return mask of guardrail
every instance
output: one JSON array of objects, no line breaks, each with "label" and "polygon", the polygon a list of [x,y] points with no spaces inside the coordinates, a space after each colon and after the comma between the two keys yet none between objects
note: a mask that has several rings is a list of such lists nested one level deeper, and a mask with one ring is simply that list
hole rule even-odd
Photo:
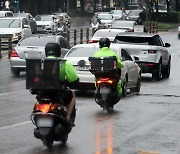
[{"label": "guardrail", "polygon": [[2,50],[6,50],[8,52],[5,54],[8,54],[8,59],[10,57],[10,53],[12,49],[16,44],[12,42],[17,42],[18,40],[17,39],[15,40],[13,39],[12,34],[1,34],[0,37],[0,60],[2,57]]},{"label": "guardrail", "polygon": [[146,28],[148,33],[157,33],[158,31],[158,29],[157,22],[145,22],[144,25]]},{"label": "guardrail", "polygon": [[82,29],[76,30],[77,29],[69,31],[63,34],[63,35],[67,40],[69,43],[71,47],[77,44],[89,43],[90,37],[92,37],[95,31],[95,29],[89,28],[84,28],[86,29]]}]

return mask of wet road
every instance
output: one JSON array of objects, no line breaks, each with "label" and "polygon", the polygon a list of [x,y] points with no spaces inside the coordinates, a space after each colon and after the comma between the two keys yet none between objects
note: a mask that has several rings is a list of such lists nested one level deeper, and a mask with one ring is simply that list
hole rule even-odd
[{"label": "wet road", "polygon": [[179,40],[177,38],[177,32],[171,32],[167,33],[160,33],[164,42],[170,42],[172,45],[169,49],[172,55],[172,64],[171,75],[169,79],[159,81],[159,82],[152,80],[150,75],[147,74],[143,75],[141,91],[139,95],[132,94],[120,101],[114,108],[114,113],[106,115],[98,105],[94,103],[94,100],[92,92],[84,93],[77,93],[77,99],[78,115],[76,121],[76,126],[70,134],[66,145],[62,145],[57,142],[54,143],[54,147],[50,150],[43,146],[40,140],[35,139],[33,135],[33,129],[34,127],[29,118],[35,99],[25,88],[25,73],[21,74],[20,78],[11,78],[10,67],[8,60],[4,60],[0,62],[0,143],[0,153],[3,154],[141,154],[154,153],[167,154],[180,154],[180,127],[179,123],[180,119],[180,73],[179,69],[180,63],[179,59],[180,55],[180,49]]}]

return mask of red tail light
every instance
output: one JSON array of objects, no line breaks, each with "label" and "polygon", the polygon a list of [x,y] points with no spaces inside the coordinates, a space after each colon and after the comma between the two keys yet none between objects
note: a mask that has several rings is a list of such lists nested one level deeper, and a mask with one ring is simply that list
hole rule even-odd
[{"label": "red tail light", "polygon": [[34,80],[35,83],[40,81],[39,77],[37,75],[36,77],[35,75]]},{"label": "red tail light", "polygon": [[128,29],[128,32],[134,32],[134,30],[132,29]]},{"label": "red tail light", "polygon": [[148,50],[148,53],[152,54],[156,54],[157,50]]},{"label": "red tail light", "polygon": [[100,41],[97,40],[90,40],[89,43],[96,43]]},{"label": "red tail light", "polygon": [[101,79],[97,81],[97,84],[105,83],[109,83],[112,84],[114,82],[108,78],[99,78]]},{"label": "red tail light", "polygon": [[11,52],[10,57],[19,57],[15,49],[13,48]]},{"label": "red tail light", "polygon": [[152,63],[147,63],[147,66],[152,67],[155,65]]},{"label": "red tail light", "polygon": [[43,112],[44,113],[46,113],[57,108],[58,104],[35,104],[35,108],[34,106],[35,110],[39,110]]}]

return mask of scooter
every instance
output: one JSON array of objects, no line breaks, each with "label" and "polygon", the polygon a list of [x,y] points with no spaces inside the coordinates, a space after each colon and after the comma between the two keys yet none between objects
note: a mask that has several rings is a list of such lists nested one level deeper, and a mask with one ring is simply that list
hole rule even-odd
[{"label": "scooter", "polygon": [[[64,144],[67,142],[68,136],[71,130],[75,125],[71,122],[66,119],[67,111],[67,109],[60,100],[59,97],[58,92],[52,91],[48,91],[42,92],[37,92],[42,94],[37,94],[36,99],[37,97],[37,103],[35,103],[34,108],[31,115],[31,119],[33,123],[36,127],[34,130],[34,136],[37,138],[42,140],[44,145],[50,148],[53,144],[53,141],[60,141]],[[73,118],[75,118],[75,113],[74,111],[72,119]]]},{"label": "scooter", "polygon": [[111,57],[101,58],[103,57],[97,58],[93,57],[89,57],[90,65],[90,72],[95,75],[96,88],[95,93],[95,102],[103,108],[103,110],[107,111],[108,112],[112,111],[112,110],[114,106],[119,100],[120,99],[117,94],[117,84],[119,80],[119,76],[117,72],[117,62],[116,57]]},{"label": "scooter", "polygon": [[59,78],[59,68],[60,64],[64,63],[66,60],[56,59],[26,59],[26,89],[30,90],[31,94],[36,95],[37,102],[34,105],[34,107],[30,117],[32,122],[36,127],[34,130],[34,136],[37,138],[42,140],[45,146],[49,148],[52,147],[54,141],[59,141],[63,143],[63,144],[67,142],[68,136],[71,130],[75,126],[74,122],[76,114],[75,108],[71,116],[71,120],[66,120],[67,114],[67,108],[64,102],[63,96],[64,88],[63,84],[60,83]]}]

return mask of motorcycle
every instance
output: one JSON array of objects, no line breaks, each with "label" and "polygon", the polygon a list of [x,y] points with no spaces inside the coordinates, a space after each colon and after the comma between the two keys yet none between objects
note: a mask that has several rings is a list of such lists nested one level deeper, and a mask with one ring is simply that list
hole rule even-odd
[{"label": "motorcycle", "polygon": [[106,58],[99,57],[101,58],[93,57],[89,57],[90,65],[90,72],[95,75],[96,90],[95,91],[95,102],[102,107],[104,111],[110,112],[113,108],[114,106],[119,100],[120,99],[117,94],[117,84],[119,80],[120,77],[118,73],[117,65],[117,61],[116,57],[112,56],[113,57],[104,57]]},{"label": "motorcycle", "polygon": [[34,136],[38,139],[42,140],[44,145],[51,149],[54,141],[59,141],[65,144],[68,139],[68,135],[74,126],[74,122],[76,114],[75,109],[71,115],[71,120],[66,119],[67,112],[67,108],[63,101],[63,87],[59,81],[59,66],[62,60],[56,59],[44,59],[46,60],[38,59],[26,59],[26,89],[29,89],[33,95],[36,95],[37,102],[34,105],[34,107],[30,117],[32,122],[36,127],[34,130]]},{"label": "motorcycle", "polygon": [[[34,108],[31,115],[31,119],[32,123],[37,127],[34,130],[34,136],[37,138],[42,140],[44,145],[48,147],[52,147],[53,143],[53,141],[60,141],[64,144],[67,142],[68,136],[71,130],[75,125],[71,122],[66,119],[67,111],[67,110],[66,106],[62,105],[64,103],[59,99],[59,95],[58,92],[52,91],[53,92],[49,91],[44,92],[40,91],[37,93],[42,93],[37,95],[37,103],[35,103]],[[75,118],[75,111],[73,114],[73,118]]]}]

